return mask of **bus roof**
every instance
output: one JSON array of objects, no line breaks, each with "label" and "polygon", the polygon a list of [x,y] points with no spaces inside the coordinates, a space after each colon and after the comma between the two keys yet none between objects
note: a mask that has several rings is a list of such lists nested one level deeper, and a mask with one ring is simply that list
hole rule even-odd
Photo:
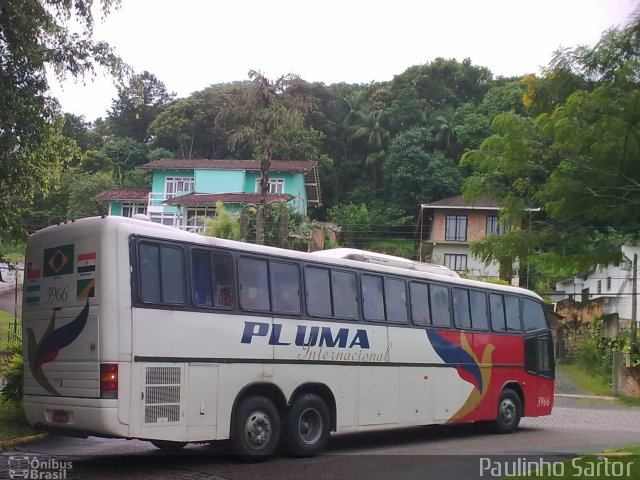
[{"label": "bus roof", "polygon": [[462,278],[454,271],[440,265],[430,264],[384,254],[357,249],[341,248],[319,251],[310,253],[205,236],[180,230],[174,227],[140,219],[116,216],[101,216],[61,222],[38,231],[31,235],[30,241],[42,240],[41,236],[56,232],[65,235],[58,229],[63,229],[70,235],[81,235],[83,231],[90,231],[95,234],[101,231],[117,230],[128,235],[148,236],[156,238],[226,248],[246,253],[275,255],[303,261],[316,262],[357,269],[362,269],[384,273],[407,276],[452,284],[530,296],[542,301],[541,297],[532,291],[519,287],[497,284],[476,280]]}]

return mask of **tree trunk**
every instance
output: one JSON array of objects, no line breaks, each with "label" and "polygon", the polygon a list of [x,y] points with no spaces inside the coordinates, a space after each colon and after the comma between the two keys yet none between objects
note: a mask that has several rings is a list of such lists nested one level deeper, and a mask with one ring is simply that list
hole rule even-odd
[{"label": "tree trunk", "polygon": [[256,219],[256,244],[260,245],[264,245],[264,235],[265,213],[265,205],[261,203],[258,207]]}]

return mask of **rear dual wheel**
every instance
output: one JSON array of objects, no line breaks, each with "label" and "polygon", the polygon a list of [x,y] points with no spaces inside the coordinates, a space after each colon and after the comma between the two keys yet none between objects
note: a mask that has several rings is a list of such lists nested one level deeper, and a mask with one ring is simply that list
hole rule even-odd
[{"label": "rear dual wheel", "polygon": [[285,424],[284,439],[288,453],[298,456],[313,456],[319,454],[324,448],[329,438],[330,424],[329,411],[323,399],[314,394],[304,394],[296,399],[288,411]]},{"label": "rear dual wheel", "polygon": [[295,400],[287,412],[282,426],[280,413],[274,403],[268,398],[261,396],[250,396],[241,401],[236,410],[232,426],[232,441],[235,452],[245,460],[250,462],[261,461],[274,454],[278,446],[282,433],[284,446],[287,453],[297,456],[315,456],[323,450],[329,438],[330,424],[329,411],[324,401],[318,396],[314,394],[303,394]]},{"label": "rear dual wheel", "polygon": [[281,430],[281,420],[279,411],[271,400],[262,396],[250,396],[241,401],[236,410],[232,427],[232,441],[235,452],[246,461],[262,461],[275,452],[280,440]]}]

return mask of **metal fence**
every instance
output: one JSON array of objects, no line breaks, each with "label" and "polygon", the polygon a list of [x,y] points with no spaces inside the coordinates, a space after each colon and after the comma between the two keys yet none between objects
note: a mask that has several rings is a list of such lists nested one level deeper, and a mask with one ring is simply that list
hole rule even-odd
[{"label": "metal fence", "polygon": [[22,325],[20,320],[13,322],[0,322],[0,355],[5,356],[10,353],[11,345],[15,342],[21,340]]}]

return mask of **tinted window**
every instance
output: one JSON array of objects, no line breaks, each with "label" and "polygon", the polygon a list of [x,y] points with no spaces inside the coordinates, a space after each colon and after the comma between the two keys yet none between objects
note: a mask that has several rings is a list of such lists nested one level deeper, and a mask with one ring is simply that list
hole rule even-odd
[{"label": "tinted window", "polygon": [[140,292],[142,301],[147,302],[159,303],[161,301],[160,284],[159,246],[156,244],[141,243],[139,246],[140,284]]},{"label": "tinted window", "polygon": [[331,275],[332,279],[332,287],[334,315],[341,318],[355,319],[358,318],[358,310],[357,283],[355,274],[333,271]]},{"label": "tinted window", "polygon": [[213,284],[212,269],[210,253],[205,251],[194,250],[191,257],[192,269],[191,267],[194,301],[195,304],[201,306],[213,306]]},{"label": "tinted window", "polygon": [[487,302],[485,293],[471,290],[470,293],[470,302],[472,321],[472,329],[488,330],[489,327],[487,313]]},{"label": "tinted window", "polygon": [[399,279],[385,278],[384,283],[385,298],[387,317],[387,321],[395,323],[407,323],[408,318],[407,309],[407,299],[405,282]]},{"label": "tinted window", "polygon": [[162,246],[160,248],[162,296],[162,301],[172,303],[184,303],[184,262],[182,249]]},{"label": "tinted window", "polygon": [[238,271],[240,286],[240,304],[244,309],[251,310],[262,310],[266,311],[270,310],[267,269],[267,261],[247,258],[241,258],[238,262]]},{"label": "tinted window", "polygon": [[431,284],[429,288],[430,292],[431,312],[432,323],[436,326],[450,326],[450,318],[449,303],[448,288],[443,286]]},{"label": "tinted window", "polygon": [[270,269],[272,301],[273,310],[279,312],[294,314],[301,314],[299,278],[298,269],[296,265],[276,262],[270,262]]},{"label": "tinted window", "polygon": [[518,298],[510,295],[504,295],[505,303],[506,321],[507,331],[514,332],[520,332],[521,330],[520,313],[519,302]]},{"label": "tinted window", "polygon": [[464,289],[454,288],[452,290],[452,295],[454,318],[455,326],[459,328],[471,328],[471,322],[469,300],[468,290]]},{"label": "tinted window", "polygon": [[491,326],[494,331],[506,331],[506,327],[504,309],[504,303],[503,296],[499,294],[490,294],[489,297],[490,306]]},{"label": "tinted window", "polygon": [[309,315],[328,317],[332,316],[331,301],[331,295],[329,270],[311,267],[305,268],[305,281],[307,309]]},{"label": "tinted window", "polygon": [[426,326],[431,324],[429,306],[429,292],[428,285],[419,283],[411,282],[410,286],[412,321],[414,325]]},{"label": "tinted window", "polygon": [[214,307],[232,307],[234,303],[233,261],[229,254],[212,253],[213,267],[212,271],[214,292]]},{"label": "tinted window", "polygon": [[366,275],[362,275],[362,298],[364,319],[371,321],[385,321],[383,288],[382,278],[378,276]]},{"label": "tinted window", "polygon": [[523,311],[523,318],[525,331],[531,331],[539,329],[544,329],[547,327],[545,315],[543,307],[540,303],[527,299],[522,298]]},{"label": "tinted window", "polygon": [[139,247],[140,267],[141,297],[144,302],[156,303],[183,304],[185,296],[184,267],[184,260],[183,253],[181,248],[148,243],[141,243]]}]

